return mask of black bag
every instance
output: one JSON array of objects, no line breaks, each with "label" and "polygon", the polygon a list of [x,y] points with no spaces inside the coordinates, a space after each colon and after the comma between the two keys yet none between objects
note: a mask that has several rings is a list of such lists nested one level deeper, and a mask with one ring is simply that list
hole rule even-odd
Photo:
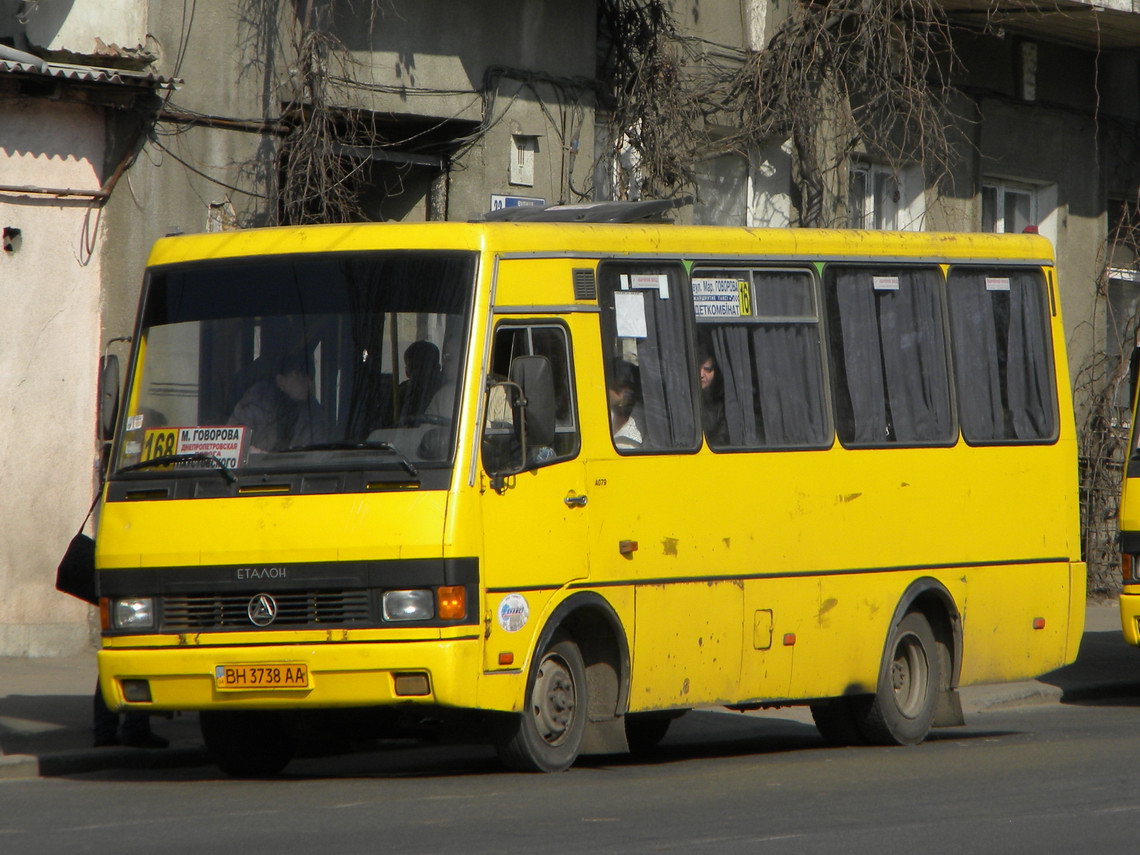
[{"label": "black bag", "polygon": [[83,529],[98,503],[103,487],[102,481],[88,512],[80,526],[77,534],[72,538],[66,551],[57,568],[56,589],[94,605],[98,604],[95,564],[95,540],[83,533]]},{"label": "black bag", "polygon": [[80,532],[73,537],[57,569],[56,589],[92,604],[98,604],[98,596],[96,588],[95,563],[95,541],[87,535]]}]

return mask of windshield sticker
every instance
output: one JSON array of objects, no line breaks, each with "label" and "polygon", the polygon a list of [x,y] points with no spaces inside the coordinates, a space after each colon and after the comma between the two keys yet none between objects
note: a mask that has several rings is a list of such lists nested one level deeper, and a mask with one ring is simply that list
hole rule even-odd
[{"label": "windshield sticker", "polygon": [[517,632],[525,626],[529,618],[529,605],[525,597],[520,594],[509,594],[502,599],[498,611],[498,621],[503,630],[507,632]]},{"label": "windshield sticker", "polygon": [[699,318],[703,317],[714,318],[738,318],[748,313],[750,298],[749,282],[731,278],[703,278],[692,280],[692,287],[695,315]]},{"label": "windshield sticker", "polygon": [[[141,460],[145,461],[168,455],[199,454],[215,457],[228,468],[238,468],[247,430],[246,426],[199,426],[151,429],[144,432]],[[209,467],[214,465],[207,460],[186,460],[175,465],[189,467]]]},{"label": "windshield sticker", "polygon": [[144,424],[144,416],[142,413],[129,417],[126,422],[126,431],[136,431],[142,429]]},{"label": "windshield sticker", "polygon": [[985,277],[985,286],[987,291],[1010,291],[1010,279],[1006,277]]}]

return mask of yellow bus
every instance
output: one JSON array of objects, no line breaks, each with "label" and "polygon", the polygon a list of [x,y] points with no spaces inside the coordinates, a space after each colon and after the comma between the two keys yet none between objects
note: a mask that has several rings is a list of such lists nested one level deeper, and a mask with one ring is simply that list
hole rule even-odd
[{"label": "yellow bus", "polygon": [[331,225],[179,236],[158,240],[151,254],[98,522],[96,560],[103,628],[99,679],[112,710],[197,711],[211,757],[231,774],[272,774],[290,761],[301,728],[421,713],[476,721],[511,769],[562,771],[581,754],[618,753],[651,745],[689,708],[809,705],[822,734],[833,743],[917,744],[933,726],[962,723],[958,686],[1033,677],[1074,660],[1083,628],[1086,568],[1080,559],[1074,427],[1051,245],[1038,236],[687,227],[654,221],[651,202],[532,211],[529,221]]},{"label": "yellow bus", "polygon": [[1123,467],[1122,492],[1118,515],[1120,534],[1121,566],[1123,587],[1119,600],[1122,629],[1126,642],[1134,646],[1140,646],[1140,481],[1140,434],[1137,430],[1136,414],[1140,401],[1137,397],[1137,389],[1140,384],[1140,331],[1130,359],[1130,389],[1132,405],[1132,419],[1128,444],[1129,453]]}]

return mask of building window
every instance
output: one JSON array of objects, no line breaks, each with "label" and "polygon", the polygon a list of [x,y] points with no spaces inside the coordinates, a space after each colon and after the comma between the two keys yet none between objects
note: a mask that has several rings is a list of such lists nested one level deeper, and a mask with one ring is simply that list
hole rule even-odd
[{"label": "building window", "polygon": [[538,149],[538,136],[516,134],[511,137],[509,184],[523,186],[534,186],[535,156]]},{"label": "building window", "polygon": [[1107,249],[1106,256],[1108,260],[1105,321],[1105,351],[1108,362],[1106,370],[1110,376],[1121,376],[1115,390],[1115,403],[1120,408],[1121,423],[1128,423],[1130,406],[1130,372],[1117,373],[1122,360],[1129,360],[1140,335],[1140,239],[1140,199],[1109,199],[1107,214]]},{"label": "building window", "polygon": [[924,181],[920,170],[914,167],[894,168],[862,161],[854,161],[850,167],[848,193],[849,225],[853,228],[881,230],[921,230],[924,215]]},{"label": "building window", "polygon": [[1031,185],[1000,181],[984,182],[982,188],[982,206],[981,231],[989,233],[1022,233],[1027,226],[1036,226],[1038,222],[1037,195],[1035,188]]},{"label": "building window", "polygon": [[693,210],[695,225],[745,226],[747,217],[748,162],[745,158],[735,155],[726,155],[700,162],[696,168],[698,197]]},{"label": "building window", "polygon": [[881,230],[896,230],[900,228],[899,216],[902,193],[901,182],[893,171],[885,167],[873,164],[859,163],[851,168],[849,201],[852,227]]}]

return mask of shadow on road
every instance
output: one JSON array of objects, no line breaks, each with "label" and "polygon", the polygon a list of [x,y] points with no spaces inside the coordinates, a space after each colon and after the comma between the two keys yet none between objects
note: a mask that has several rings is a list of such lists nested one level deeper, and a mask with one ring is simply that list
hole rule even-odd
[{"label": "shadow on road", "polygon": [[1043,676],[1041,682],[1058,687],[1062,692],[1062,703],[1133,706],[1140,703],[1140,651],[1125,642],[1119,630],[1098,632],[1085,632],[1077,659],[1074,663]]}]

